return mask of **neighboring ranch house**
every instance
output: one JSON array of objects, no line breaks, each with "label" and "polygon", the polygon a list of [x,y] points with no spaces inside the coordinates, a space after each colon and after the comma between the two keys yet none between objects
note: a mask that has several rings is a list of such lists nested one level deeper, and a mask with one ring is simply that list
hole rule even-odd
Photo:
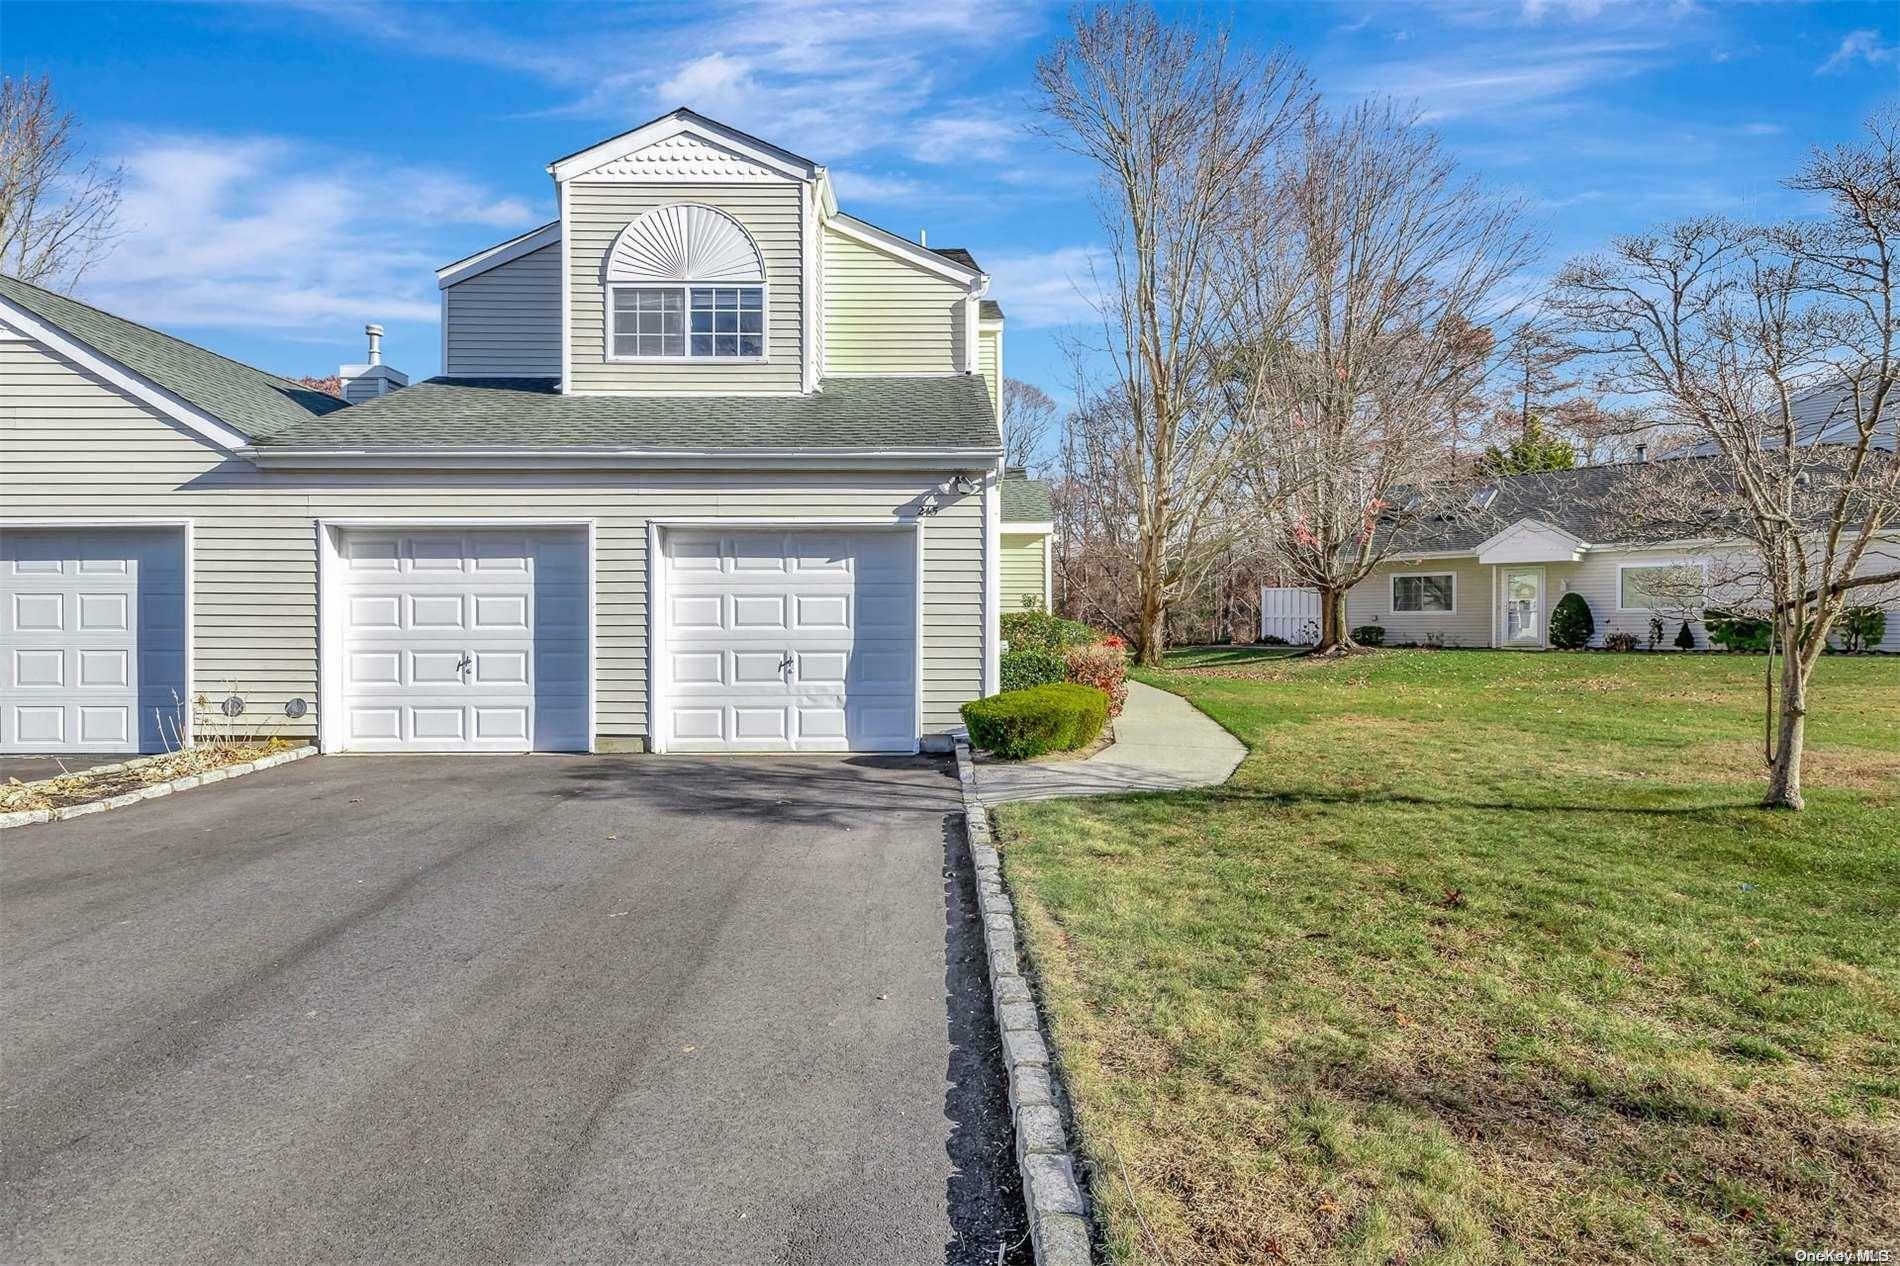
[{"label": "neighboring ranch house", "polygon": [[[1474,511],[1419,532],[1409,550],[1396,555],[1347,594],[1349,626],[1377,625],[1385,629],[1385,644],[1547,649],[1551,608],[1567,593],[1581,594],[1591,610],[1595,630],[1590,645],[1601,647],[1607,634],[1624,631],[1648,644],[1652,618],[1664,621],[1663,648],[1672,647],[1685,613],[1645,590],[1645,579],[1666,580],[1685,565],[1705,567],[1738,548],[1737,541],[1637,541],[1614,509],[1628,481],[1654,477],[1654,467],[1637,462],[1504,477],[1474,494]],[[1870,588],[1857,602],[1887,606],[1888,616],[1882,651],[1900,651],[1900,608],[1891,589]],[[1900,533],[1876,542],[1877,556],[1864,561],[1864,572],[1900,570]],[[1690,618],[1688,624],[1699,648],[1710,645],[1701,622]]]},{"label": "neighboring ranch house", "polygon": [[989,279],[967,252],[929,249],[842,213],[824,166],[683,109],[550,164],[559,219],[441,269],[443,376],[413,385],[379,355],[341,370],[348,404],[14,279],[0,279],[0,633],[5,645],[0,751],[148,751],[175,742],[183,700],[242,698],[241,724],[266,733],[316,737],[325,751],[910,751],[940,744],[966,701],[995,690],[1002,590],[1001,310],[985,299]]},{"label": "neighboring ranch house", "polygon": [[1053,611],[1053,572],[1054,512],[1048,483],[1030,479],[1021,467],[1008,467],[1001,484],[1002,537],[1001,542],[1001,572],[1002,610],[1006,613],[1033,606]]}]

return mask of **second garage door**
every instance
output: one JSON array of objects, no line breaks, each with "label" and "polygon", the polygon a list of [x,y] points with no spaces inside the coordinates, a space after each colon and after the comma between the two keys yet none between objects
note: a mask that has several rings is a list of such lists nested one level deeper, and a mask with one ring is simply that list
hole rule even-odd
[{"label": "second garage door", "polygon": [[341,747],[359,751],[520,752],[588,749],[586,533],[580,529],[355,530],[344,533],[338,544],[345,590],[341,607],[343,714]]},{"label": "second garage door", "polygon": [[674,529],[666,532],[660,716],[666,746],[673,751],[913,751],[917,741],[915,536],[898,530],[727,531]]}]

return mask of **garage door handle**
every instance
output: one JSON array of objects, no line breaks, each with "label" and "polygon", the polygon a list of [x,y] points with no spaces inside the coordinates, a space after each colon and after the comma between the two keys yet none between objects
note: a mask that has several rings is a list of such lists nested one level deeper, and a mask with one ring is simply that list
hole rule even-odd
[{"label": "garage door handle", "polygon": [[473,664],[473,660],[472,653],[464,651],[457,665],[457,671],[465,676]]},{"label": "garage door handle", "polygon": [[791,669],[794,664],[794,655],[790,652],[786,652],[778,667],[782,673]]}]

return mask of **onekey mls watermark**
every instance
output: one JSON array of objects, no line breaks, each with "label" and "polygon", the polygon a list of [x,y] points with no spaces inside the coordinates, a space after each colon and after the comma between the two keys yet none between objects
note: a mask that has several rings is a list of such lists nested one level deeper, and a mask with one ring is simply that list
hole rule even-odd
[{"label": "onekey mls watermark", "polygon": [[1900,1263],[1900,1252],[1890,1246],[1883,1248],[1802,1249],[1794,1251],[1793,1260],[1798,1263],[1816,1263],[1831,1266],[1875,1266],[1886,1263]]}]

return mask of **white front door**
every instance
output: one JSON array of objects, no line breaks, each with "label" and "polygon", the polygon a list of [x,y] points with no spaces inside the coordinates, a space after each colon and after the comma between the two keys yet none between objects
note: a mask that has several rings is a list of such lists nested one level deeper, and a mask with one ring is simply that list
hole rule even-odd
[{"label": "white front door", "polygon": [[659,719],[665,748],[672,751],[914,751],[917,743],[915,537],[908,530],[751,530],[672,529],[664,534],[665,563]]},{"label": "white front door", "polygon": [[1507,646],[1541,646],[1543,642],[1542,593],[1544,574],[1541,568],[1507,570],[1504,577],[1505,639]]},{"label": "white front door", "polygon": [[0,529],[0,752],[154,752],[181,745],[187,700],[184,533],[181,529]]},{"label": "white front door", "polygon": [[358,751],[505,752],[587,750],[587,556],[585,533],[578,529],[394,530],[348,530],[338,542],[343,582],[341,668],[344,697],[341,748]]}]

